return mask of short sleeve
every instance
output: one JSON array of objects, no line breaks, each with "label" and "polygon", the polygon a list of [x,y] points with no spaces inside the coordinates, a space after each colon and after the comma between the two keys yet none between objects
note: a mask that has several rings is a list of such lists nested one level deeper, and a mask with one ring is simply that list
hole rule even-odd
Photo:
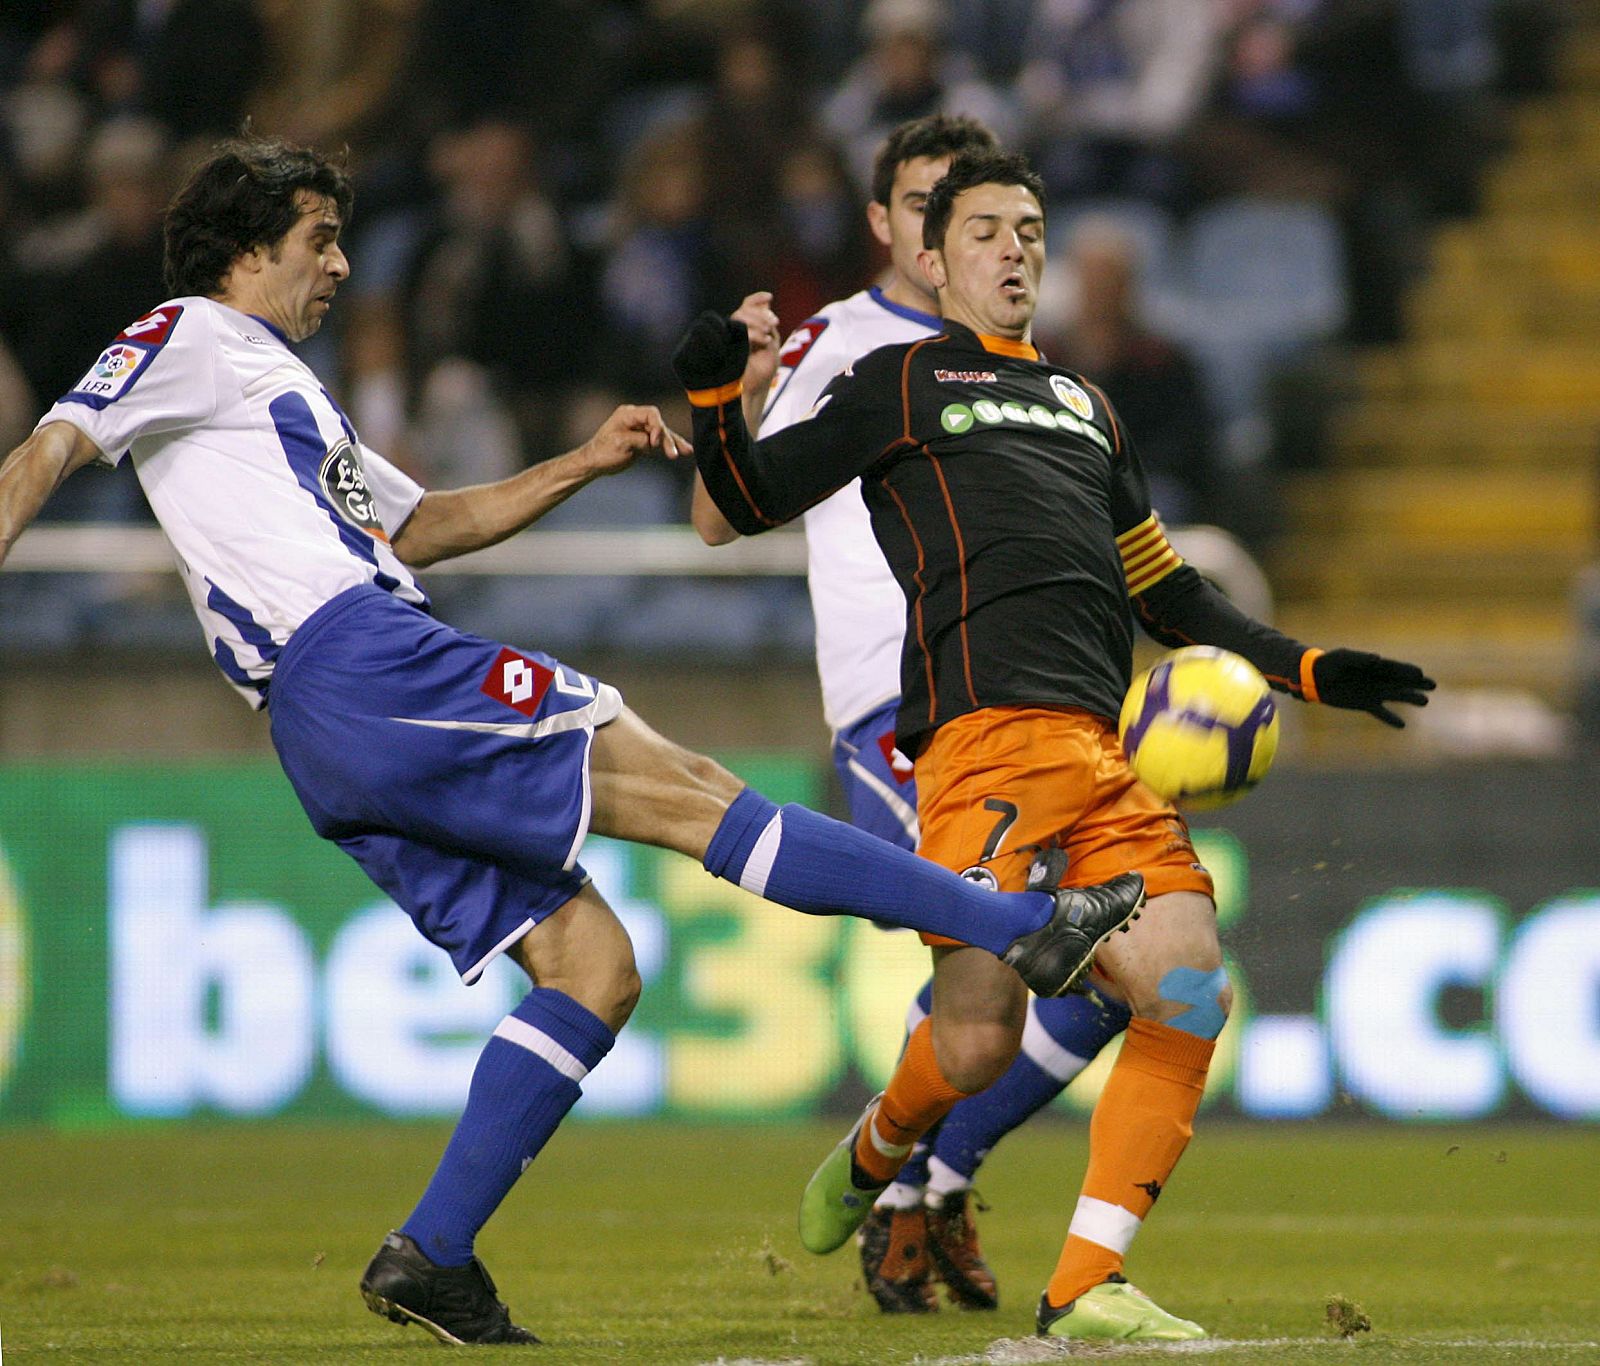
[{"label": "short sleeve", "polygon": [[216,358],[209,320],[195,304],[168,303],[130,324],[106,347],[72,388],[44,416],[38,425],[64,420],[81,429],[102,450],[104,463],[118,464],[136,439],[201,425],[211,419],[217,404]]},{"label": "short sleeve", "polygon": [[382,456],[363,445],[361,449],[362,467],[379,521],[391,539],[398,534],[424,495],[425,489]]},{"label": "short sleeve", "polygon": [[804,418],[847,358],[836,358],[831,345],[833,337],[822,343],[823,335],[830,326],[830,318],[816,315],[802,323],[783,343],[779,357],[779,367],[774,377],[773,391],[764,408],[758,435],[771,435]]}]

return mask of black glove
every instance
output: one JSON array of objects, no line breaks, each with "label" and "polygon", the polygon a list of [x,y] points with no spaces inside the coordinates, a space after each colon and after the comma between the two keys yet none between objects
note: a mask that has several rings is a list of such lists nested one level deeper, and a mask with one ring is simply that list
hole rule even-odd
[{"label": "black glove", "polygon": [[1322,654],[1312,662],[1312,677],[1319,701],[1330,706],[1366,711],[1387,725],[1402,729],[1405,721],[1383,704],[1396,701],[1424,707],[1428,700],[1426,694],[1435,688],[1435,682],[1414,665],[1386,658],[1373,653],[1346,649],[1335,649]]},{"label": "black glove", "polygon": [[745,324],[707,309],[699,315],[680,341],[672,357],[673,368],[687,390],[716,389],[742,378],[749,356],[748,332]]}]

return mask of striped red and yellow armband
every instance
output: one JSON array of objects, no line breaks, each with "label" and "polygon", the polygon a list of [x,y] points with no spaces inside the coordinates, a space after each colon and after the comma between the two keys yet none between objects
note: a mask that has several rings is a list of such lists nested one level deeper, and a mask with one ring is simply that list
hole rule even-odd
[{"label": "striped red and yellow armband", "polygon": [[1143,593],[1178,568],[1184,562],[1168,541],[1158,518],[1153,513],[1147,519],[1117,537],[1117,545],[1121,558],[1130,597]]}]

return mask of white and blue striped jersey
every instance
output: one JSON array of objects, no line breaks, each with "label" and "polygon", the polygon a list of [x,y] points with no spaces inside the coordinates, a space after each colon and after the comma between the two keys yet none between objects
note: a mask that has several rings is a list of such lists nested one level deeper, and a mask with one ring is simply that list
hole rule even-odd
[{"label": "white and blue striped jersey", "polygon": [[64,420],[87,434],[111,466],[128,456],[169,541],[215,662],[251,705],[261,708],[277,657],[294,630],[322,604],[346,589],[368,582],[416,605],[428,600],[389,545],[424,493],[418,484],[360,443],[351,424],[317,378],[270,325],[205,297],[171,299],[124,330],[38,425]]},{"label": "white and blue striped jersey", "polygon": [[[900,663],[906,616],[906,601],[877,544],[857,479],[806,512],[803,519],[808,551],[808,583],[816,629],[816,657],[826,722],[834,733],[842,731],[901,694]],[[768,436],[806,417],[829,382],[851,363],[882,346],[913,341],[942,330],[940,317],[895,303],[874,287],[828,305],[794,330],[781,348],[779,368],[761,422],[759,436]]]}]

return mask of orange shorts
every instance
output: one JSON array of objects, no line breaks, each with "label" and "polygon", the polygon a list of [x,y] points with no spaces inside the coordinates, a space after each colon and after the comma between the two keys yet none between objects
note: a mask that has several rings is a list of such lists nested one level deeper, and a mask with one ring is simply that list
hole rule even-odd
[{"label": "orange shorts", "polygon": [[[980,864],[990,870],[1001,890],[1023,890],[1029,868],[1041,847],[1060,843],[1069,855],[1065,886],[1095,885],[1128,870],[1142,873],[1150,897],[1181,890],[1214,896],[1212,878],[1198,860],[1182,815],[1136,779],[1126,763],[1115,727],[1105,719],[1071,708],[1004,706],[971,712],[940,727],[915,763],[921,833],[920,855],[958,872]],[[959,941],[924,933],[926,944],[955,944]]]}]

